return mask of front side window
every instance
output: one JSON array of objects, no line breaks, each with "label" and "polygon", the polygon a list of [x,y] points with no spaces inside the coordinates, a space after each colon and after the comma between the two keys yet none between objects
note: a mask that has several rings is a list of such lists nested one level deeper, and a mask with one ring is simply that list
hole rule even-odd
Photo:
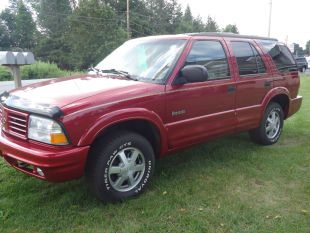
[{"label": "front side window", "polygon": [[226,55],[224,49],[222,45],[219,41],[213,41],[195,41],[188,56],[186,60],[186,65],[201,65],[206,67],[208,71],[208,80],[224,79],[229,78],[230,74],[229,67]]},{"label": "front side window", "polygon": [[239,70],[239,75],[249,75],[256,74],[258,73],[257,60],[257,59],[250,44],[247,42],[232,42],[232,48],[237,61],[238,66]]},{"label": "front side window", "polygon": [[280,72],[283,72],[288,71],[292,69],[296,69],[296,63],[294,59],[294,58],[289,50],[285,45],[279,44],[279,43],[275,41],[261,40],[260,42],[265,49],[271,57]]},{"label": "front side window", "polygon": [[136,40],[131,40],[125,43],[115,50],[97,65],[95,69],[104,70],[117,70],[125,72],[140,81],[159,83],[164,83],[169,72],[173,67],[181,53],[186,43],[186,40],[176,39],[134,39]]}]

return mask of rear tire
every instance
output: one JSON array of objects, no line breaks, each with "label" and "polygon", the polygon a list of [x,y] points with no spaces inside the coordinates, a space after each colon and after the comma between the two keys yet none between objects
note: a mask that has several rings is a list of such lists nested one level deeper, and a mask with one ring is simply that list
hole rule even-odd
[{"label": "rear tire", "polygon": [[117,131],[112,134],[98,140],[93,146],[88,159],[86,167],[86,177],[90,190],[97,198],[103,202],[114,202],[123,200],[130,197],[136,196],[143,192],[147,186],[154,171],[155,165],[155,158],[153,149],[149,141],[139,134],[132,132],[123,130],[121,131]]},{"label": "rear tire", "polygon": [[277,103],[273,102],[271,102],[267,107],[259,127],[249,132],[251,140],[259,144],[266,145],[270,145],[276,143],[280,137],[282,131],[284,120],[284,115],[282,107]]}]

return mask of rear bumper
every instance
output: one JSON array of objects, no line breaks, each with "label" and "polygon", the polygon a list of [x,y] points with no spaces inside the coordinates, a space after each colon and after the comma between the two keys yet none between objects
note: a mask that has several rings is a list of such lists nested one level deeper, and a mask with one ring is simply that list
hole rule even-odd
[{"label": "rear bumper", "polygon": [[301,106],[302,102],[302,96],[298,96],[295,98],[290,100],[289,107],[288,111],[287,118],[291,116],[299,110]]},{"label": "rear bumper", "polygon": [[[62,182],[78,178],[83,176],[86,159],[89,150],[89,146],[81,147],[58,147],[38,144],[7,137],[4,133],[0,131],[0,145],[1,155],[13,167],[22,172],[40,179],[55,182]],[[38,167],[42,171],[44,175],[40,172],[38,172]]]}]

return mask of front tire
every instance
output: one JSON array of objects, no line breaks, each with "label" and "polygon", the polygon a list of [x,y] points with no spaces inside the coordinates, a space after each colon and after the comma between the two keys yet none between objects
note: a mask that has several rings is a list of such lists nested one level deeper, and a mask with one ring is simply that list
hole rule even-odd
[{"label": "front tire", "polygon": [[267,107],[265,111],[264,115],[259,127],[249,132],[251,140],[255,142],[264,145],[270,145],[276,143],[280,137],[282,131],[284,120],[284,115],[282,107],[277,103],[273,102],[271,102]]},{"label": "front tire", "polygon": [[114,202],[123,200],[130,197],[136,196],[143,192],[147,186],[154,171],[155,165],[155,158],[153,149],[150,143],[142,136],[136,133],[128,131],[118,131],[113,133],[113,134],[98,140],[93,147],[89,155],[89,159],[86,166],[86,179],[89,185],[91,192],[100,200],[104,202]]}]

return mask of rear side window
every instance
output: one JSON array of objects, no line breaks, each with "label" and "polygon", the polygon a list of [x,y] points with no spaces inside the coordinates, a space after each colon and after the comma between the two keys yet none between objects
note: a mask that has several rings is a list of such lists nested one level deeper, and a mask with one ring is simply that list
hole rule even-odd
[{"label": "rear side window", "polygon": [[261,40],[260,42],[265,49],[271,57],[280,72],[290,71],[292,68],[296,70],[296,63],[293,56],[287,47],[274,41],[265,41]]},{"label": "rear side window", "polygon": [[232,42],[232,46],[234,54],[236,58],[239,70],[239,75],[249,75],[261,73],[265,73],[266,69],[261,57],[260,56],[254,46],[247,42]]},{"label": "rear side window", "polygon": [[258,53],[256,49],[252,44],[251,47],[253,51],[256,58],[257,65],[258,71],[258,73],[266,73],[266,68],[263,61],[261,57]]},{"label": "rear side window", "polygon": [[209,76],[208,80],[212,80],[229,78],[230,74],[229,67],[226,55],[222,45],[219,41],[195,41],[188,56],[186,60],[186,65],[202,65],[206,67],[208,71]]}]

